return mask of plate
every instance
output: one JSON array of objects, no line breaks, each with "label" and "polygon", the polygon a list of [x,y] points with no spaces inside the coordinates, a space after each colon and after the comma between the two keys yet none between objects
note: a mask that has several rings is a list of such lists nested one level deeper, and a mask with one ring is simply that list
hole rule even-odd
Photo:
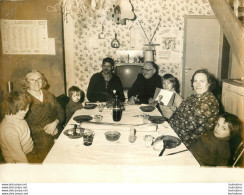
[{"label": "plate", "polygon": [[83,107],[86,109],[93,109],[97,107],[97,105],[95,104],[87,104]]},{"label": "plate", "polygon": [[162,116],[149,116],[149,121],[151,121],[153,123],[160,124],[166,121],[166,119]]},{"label": "plate", "polygon": [[153,143],[153,148],[156,150],[162,150],[164,142],[165,142],[167,149],[174,148],[180,145],[181,144],[181,140],[178,138],[174,136],[166,135],[161,136],[157,137]]},{"label": "plate", "polygon": [[140,109],[144,112],[151,112],[156,108],[153,106],[141,106]]},{"label": "plate", "polygon": [[88,121],[92,119],[93,119],[93,117],[89,115],[78,115],[80,116],[76,116],[72,119],[79,123],[86,121]]},{"label": "plate", "polygon": [[76,131],[77,132],[75,136],[74,133],[74,128],[70,129],[68,129],[64,131],[64,134],[70,138],[73,139],[81,138],[82,137],[84,132],[84,128],[77,128]]}]

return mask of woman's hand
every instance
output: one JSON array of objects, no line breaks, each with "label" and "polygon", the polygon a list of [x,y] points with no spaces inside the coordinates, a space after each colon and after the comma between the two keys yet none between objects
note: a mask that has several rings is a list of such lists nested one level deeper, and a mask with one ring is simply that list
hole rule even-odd
[{"label": "woman's hand", "polygon": [[48,134],[52,135],[56,135],[58,132],[57,128],[56,128],[59,122],[59,120],[57,119],[51,123],[47,124],[44,128],[44,131]]}]

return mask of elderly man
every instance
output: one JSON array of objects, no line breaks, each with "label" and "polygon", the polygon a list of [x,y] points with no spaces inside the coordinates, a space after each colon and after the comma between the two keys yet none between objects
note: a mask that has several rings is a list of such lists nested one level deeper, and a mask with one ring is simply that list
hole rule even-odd
[{"label": "elderly man", "polygon": [[117,76],[112,73],[114,66],[114,61],[113,59],[108,57],[108,58],[103,59],[102,66],[102,71],[93,75],[90,80],[87,93],[87,97],[90,102],[97,102],[97,101],[101,102],[105,102],[109,100],[113,97],[114,90],[116,90],[116,93],[121,101],[125,101],[125,98],[121,81]]},{"label": "elderly man", "polygon": [[158,74],[158,66],[153,62],[146,62],[143,67],[140,74],[138,74],[137,78],[130,89],[128,91],[128,97],[129,99],[128,103],[133,104],[137,103],[139,104],[143,103],[148,104],[150,98],[153,98],[155,91],[156,87],[161,88],[162,88],[162,83],[161,78]]}]

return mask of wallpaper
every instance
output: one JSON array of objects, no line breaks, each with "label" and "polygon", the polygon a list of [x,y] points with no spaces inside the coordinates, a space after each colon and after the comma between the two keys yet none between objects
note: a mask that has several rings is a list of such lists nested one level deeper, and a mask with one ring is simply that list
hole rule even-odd
[{"label": "wallpaper", "polygon": [[[74,49],[75,57],[74,61],[75,73],[75,84],[79,87],[86,93],[90,78],[95,73],[101,71],[101,67],[102,59],[108,56],[112,57],[117,63],[126,62],[139,62],[139,57],[142,57],[143,50],[155,49],[155,53],[154,58],[159,67],[159,73],[162,77],[166,73],[170,73],[177,77],[181,83],[182,79],[183,51],[184,19],[184,15],[214,15],[212,10],[207,0],[130,0],[134,9],[134,13],[136,17],[134,20],[126,20],[125,24],[117,24],[116,19],[113,14],[115,1],[106,0],[104,9],[95,11],[91,10],[84,10],[74,15]],[[111,48],[111,42],[115,37],[115,33],[120,44],[120,48]],[[151,39],[153,44],[155,44],[154,48],[149,48],[143,44],[148,44]],[[127,57],[123,58],[123,54]]]}]

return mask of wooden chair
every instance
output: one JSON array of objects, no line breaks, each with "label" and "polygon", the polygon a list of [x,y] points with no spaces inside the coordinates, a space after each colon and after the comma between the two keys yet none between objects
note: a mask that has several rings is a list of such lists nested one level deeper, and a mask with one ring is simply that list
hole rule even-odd
[{"label": "wooden chair", "polygon": [[237,148],[233,156],[232,163],[232,167],[242,167],[243,169],[244,165],[243,158],[244,158],[243,154],[244,152],[243,141],[242,141]]}]

